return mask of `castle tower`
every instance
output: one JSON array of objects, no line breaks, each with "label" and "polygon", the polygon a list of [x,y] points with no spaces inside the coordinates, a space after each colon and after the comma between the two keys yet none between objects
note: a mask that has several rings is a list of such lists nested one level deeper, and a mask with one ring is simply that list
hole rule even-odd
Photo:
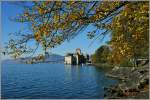
[{"label": "castle tower", "polygon": [[80,48],[77,48],[76,51],[77,54],[81,55],[81,52]]}]

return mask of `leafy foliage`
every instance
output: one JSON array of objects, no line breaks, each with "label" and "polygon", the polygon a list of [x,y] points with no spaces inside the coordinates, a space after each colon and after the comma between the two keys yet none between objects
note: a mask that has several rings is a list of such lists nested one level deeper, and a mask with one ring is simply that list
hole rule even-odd
[{"label": "leafy foliage", "polygon": [[[112,36],[112,40],[111,38],[110,45],[112,46],[113,52],[111,56],[113,57],[111,58],[116,58],[115,61],[116,63],[121,62],[122,59],[125,58],[129,59],[133,58],[136,59],[144,56],[143,54],[145,54],[142,52],[148,52],[149,38],[149,30],[148,32],[149,23],[148,25],[149,20],[148,7],[148,2],[143,2],[139,3],[135,2],[131,2],[131,3],[126,5],[124,8],[124,9],[118,16],[114,18],[111,24]],[[145,58],[146,57],[149,55],[145,56]]]},{"label": "leafy foliage", "polygon": [[108,57],[110,53],[111,52],[109,47],[105,45],[102,46],[96,50],[96,51],[92,56],[92,63],[104,63],[108,62]]},{"label": "leafy foliage", "polygon": [[[115,64],[123,63],[125,61],[122,59],[127,59],[127,60],[140,58],[144,57],[148,58],[149,44],[149,29],[148,31],[149,23],[149,12],[148,14],[149,9],[148,2],[144,1],[142,2],[130,2],[127,4],[121,9],[120,8],[120,13],[116,16],[112,18],[112,20],[105,23],[97,23],[96,26],[100,29],[105,29],[111,31],[111,39],[108,44],[112,49],[112,51],[109,57],[109,61]],[[99,33],[98,34],[99,36]]]},{"label": "leafy foliage", "polygon": [[120,64],[121,67],[133,67],[134,66],[133,62],[127,59],[122,59],[122,62]]},{"label": "leafy foliage", "polygon": [[[33,33],[23,37],[30,37],[28,41],[32,38],[34,40],[39,44],[42,45],[43,49],[45,52],[49,49],[59,45],[66,40],[69,40],[75,37],[79,33],[83,31],[88,25],[93,25],[97,28],[92,30],[88,33],[89,38],[91,39],[99,37],[106,36],[106,34],[111,33],[111,41],[110,39],[109,44],[113,50],[108,58],[111,62],[116,63],[120,63],[122,58],[130,59],[140,57],[144,54],[142,52],[148,52],[148,36],[149,38],[148,29],[148,23],[149,19],[148,10],[148,1],[135,1],[131,2],[127,1],[35,1],[31,2],[24,2],[22,6],[24,7],[24,11],[20,14],[16,16],[13,20],[17,22],[28,23],[31,27]],[[100,32],[99,30],[105,30],[104,32]],[[29,5],[25,5],[26,3],[30,3]]]},{"label": "leafy foliage", "polygon": [[27,46],[26,42],[31,39],[29,37],[25,38],[23,39],[25,40],[19,40],[15,41],[17,40],[12,36],[10,37],[12,37],[9,41],[9,42],[5,48],[5,54],[11,55],[11,57],[15,58],[15,59],[20,56],[24,54],[27,54],[32,52],[34,50],[28,46]]}]

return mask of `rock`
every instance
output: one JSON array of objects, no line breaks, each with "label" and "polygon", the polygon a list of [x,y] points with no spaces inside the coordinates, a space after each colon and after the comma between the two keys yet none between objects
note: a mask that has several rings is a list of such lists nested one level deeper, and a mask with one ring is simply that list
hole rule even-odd
[{"label": "rock", "polygon": [[124,96],[123,92],[121,91],[119,91],[118,94],[119,98],[120,97]]},{"label": "rock", "polygon": [[[113,87],[109,88],[109,95],[106,95],[106,97],[111,98],[119,98],[117,97],[124,98],[135,98],[137,97],[142,98],[142,95],[144,95],[144,98],[148,98],[150,97],[146,94],[141,93],[141,91],[145,91],[143,92],[147,93],[146,90],[148,90],[149,86],[148,88],[149,82],[149,67],[150,66],[146,65],[145,66],[133,68],[131,67],[124,67],[120,68],[116,67],[109,73],[109,76],[113,76],[115,78],[120,79],[121,77],[122,81],[120,81],[120,83]],[[148,87],[145,87],[146,86]]]},{"label": "rock", "polygon": [[149,99],[149,92],[148,91],[144,91],[139,93],[133,98],[136,99]]},{"label": "rock", "polygon": [[117,67],[116,65],[112,70],[114,71],[119,69],[118,65]]},{"label": "rock", "polygon": [[135,66],[134,68],[133,66],[131,70],[132,72],[136,70]]}]

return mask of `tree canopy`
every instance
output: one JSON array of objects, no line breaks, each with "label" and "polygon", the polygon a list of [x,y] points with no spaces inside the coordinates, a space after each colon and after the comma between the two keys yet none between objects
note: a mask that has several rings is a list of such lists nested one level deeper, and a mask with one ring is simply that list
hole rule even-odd
[{"label": "tree canopy", "polygon": [[[98,37],[102,37],[111,32],[111,41],[109,41],[109,45],[111,46],[112,50],[112,54],[109,58],[115,58],[116,63],[120,62],[121,58],[134,58],[138,56],[143,51],[148,50],[148,42],[149,12],[148,14],[149,8],[149,1],[35,1],[29,2],[24,2],[21,4],[24,10],[21,14],[16,15],[12,20],[18,22],[24,23],[28,23],[31,27],[32,33],[28,34],[21,34],[18,36],[23,36],[16,41],[16,44],[24,44],[28,41],[32,39],[36,41],[38,45],[42,45],[44,51],[50,48],[53,48],[58,45],[65,41],[73,38],[85,29],[89,25],[93,25],[97,28],[92,30],[88,33],[88,37],[92,39]],[[104,32],[99,32],[99,30],[104,30]]]},{"label": "tree canopy", "polygon": [[[115,17],[110,25],[110,29],[112,30],[112,37],[110,43],[111,46],[113,50],[112,57],[112,58],[116,58],[115,61],[116,62],[121,62],[122,58],[126,58],[128,59],[132,58],[136,59],[140,57],[147,57],[148,59],[149,45],[149,12],[148,14],[149,9],[148,2],[142,2],[138,3],[130,3],[125,6],[123,11],[117,16]],[[147,55],[144,55],[144,52],[147,52]]]},{"label": "tree canopy", "polygon": [[92,63],[107,63],[108,61],[109,53],[110,55],[111,51],[110,49],[107,45],[103,45],[101,46],[100,46],[92,56]]}]

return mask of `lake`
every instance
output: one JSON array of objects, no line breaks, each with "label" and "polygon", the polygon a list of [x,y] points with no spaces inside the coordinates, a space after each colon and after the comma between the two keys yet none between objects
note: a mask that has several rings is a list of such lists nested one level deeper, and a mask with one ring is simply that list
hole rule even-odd
[{"label": "lake", "polygon": [[109,86],[117,83],[117,80],[112,79],[105,76],[105,71],[99,68],[90,65],[76,66],[60,64],[52,64],[48,63],[34,64],[27,64],[4,62],[2,63],[1,76],[1,95],[2,99],[16,99],[20,98],[25,99],[61,99],[59,98],[68,99],[100,99],[104,98],[104,91],[103,87]]}]

